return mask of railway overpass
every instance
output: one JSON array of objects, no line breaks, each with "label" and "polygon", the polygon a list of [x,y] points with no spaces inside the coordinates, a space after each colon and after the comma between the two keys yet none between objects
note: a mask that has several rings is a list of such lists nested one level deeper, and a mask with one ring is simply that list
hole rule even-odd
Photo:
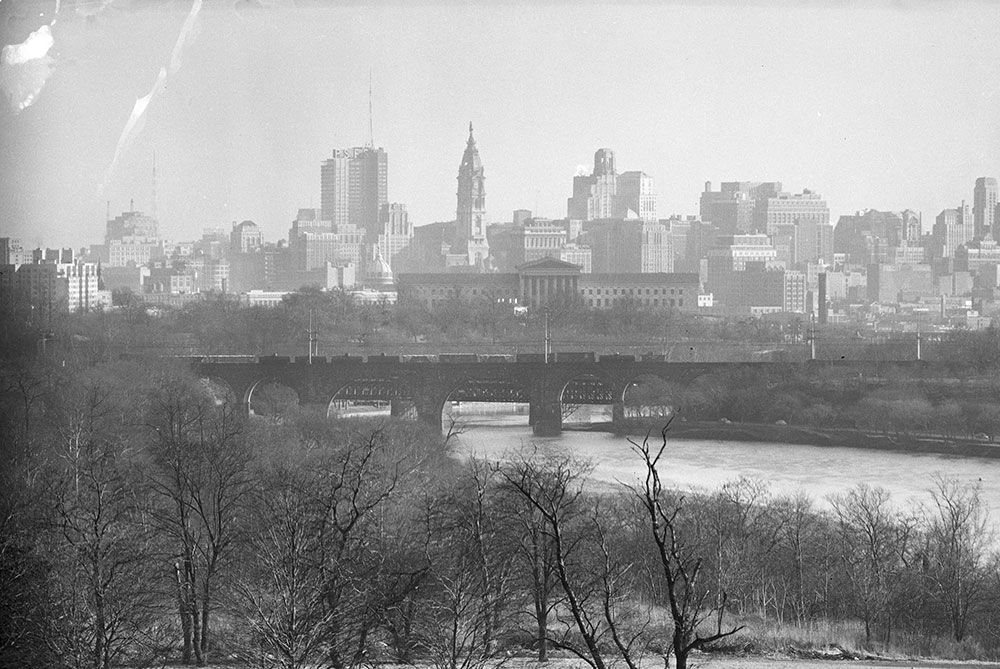
[{"label": "railway overpass", "polygon": [[[449,401],[513,402],[529,404],[529,421],[536,436],[555,435],[562,430],[562,404],[611,404],[615,418],[624,417],[625,393],[632,386],[651,376],[682,387],[707,374],[739,368],[751,370],[794,368],[804,364],[814,368],[856,368],[861,376],[873,374],[872,361],[746,362],[668,362],[661,356],[604,355],[599,357],[592,353],[557,353],[546,358],[541,354],[521,354],[516,356],[466,355],[414,356],[346,356],[330,358],[242,357],[197,357],[190,360],[196,374],[227,386],[248,412],[253,392],[264,384],[273,383],[290,388],[297,394],[300,405],[328,407],[334,400],[388,401],[394,416],[414,415],[420,420],[441,430],[443,405]],[[884,372],[889,367],[912,368],[926,364],[920,361],[879,362]]]}]

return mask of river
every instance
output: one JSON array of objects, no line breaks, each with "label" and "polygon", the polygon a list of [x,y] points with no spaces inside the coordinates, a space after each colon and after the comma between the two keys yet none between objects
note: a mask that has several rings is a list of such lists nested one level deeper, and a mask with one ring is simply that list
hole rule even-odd
[{"label": "river", "polygon": [[[1000,460],[919,453],[915,454],[880,450],[773,443],[670,439],[660,474],[669,485],[686,490],[712,490],[741,476],[764,481],[773,493],[786,494],[804,491],[820,506],[829,506],[829,496],[844,493],[861,483],[884,488],[890,492],[893,503],[901,510],[912,510],[921,504],[930,505],[935,475],[952,478],[969,485],[979,485],[993,527],[1000,527]],[[567,431],[557,437],[534,437],[525,416],[472,414],[457,417],[462,432],[457,437],[457,453],[464,456],[475,455],[489,459],[500,459],[513,450],[534,445],[543,453],[569,450],[593,464],[595,481],[607,484],[636,482],[642,470],[641,462],[631,449],[628,439],[608,433]],[[1000,533],[993,540],[1000,541]]]}]

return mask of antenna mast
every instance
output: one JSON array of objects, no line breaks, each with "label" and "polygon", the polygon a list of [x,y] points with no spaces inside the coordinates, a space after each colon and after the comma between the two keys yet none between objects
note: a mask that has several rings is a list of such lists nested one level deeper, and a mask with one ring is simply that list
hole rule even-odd
[{"label": "antenna mast", "polygon": [[155,148],[152,155],[152,186],[151,209],[151,217],[156,220],[157,214],[156,171]]},{"label": "antenna mast", "polygon": [[373,114],[372,91],[372,73],[370,68],[369,77],[369,128],[368,147],[372,149],[374,145],[373,138]]}]

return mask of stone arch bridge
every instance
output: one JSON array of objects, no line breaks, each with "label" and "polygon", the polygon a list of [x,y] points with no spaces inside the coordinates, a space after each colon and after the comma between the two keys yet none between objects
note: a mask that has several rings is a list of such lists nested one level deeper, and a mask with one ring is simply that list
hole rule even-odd
[{"label": "stone arch bridge", "polygon": [[[295,390],[301,405],[329,406],[334,400],[389,401],[395,416],[415,413],[418,419],[441,430],[441,413],[447,401],[517,402],[529,404],[529,421],[536,435],[556,435],[562,430],[562,404],[612,404],[614,417],[624,417],[625,391],[645,377],[656,377],[668,383],[687,386],[700,377],[720,371],[742,368],[750,371],[785,367],[790,371],[799,365],[857,368],[865,376],[872,374],[872,363],[859,361],[759,362],[669,362],[661,356],[597,356],[592,353],[556,353],[547,362],[542,354],[520,354],[516,356],[466,355],[414,356],[346,356],[333,358],[213,356],[192,358],[192,367],[199,376],[226,385],[248,410],[252,392],[262,384],[275,383]],[[894,366],[922,365],[920,361],[885,363]]]}]

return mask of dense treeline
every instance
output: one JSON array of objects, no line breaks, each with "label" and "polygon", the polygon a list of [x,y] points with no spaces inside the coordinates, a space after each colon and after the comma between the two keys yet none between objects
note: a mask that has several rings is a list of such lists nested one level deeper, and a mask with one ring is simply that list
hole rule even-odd
[{"label": "dense treeline", "polygon": [[[513,306],[482,296],[469,300],[455,298],[431,309],[419,304],[361,304],[345,292],[306,290],[286,296],[278,307],[244,306],[230,296],[210,296],[180,308],[150,306],[127,292],[117,295],[118,307],[81,314],[59,314],[0,306],[0,343],[3,351],[33,352],[40,349],[72,349],[96,362],[127,354],[187,354],[306,355],[310,328],[317,334],[318,355],[412,352],[538,351],[543,341],[546,315],[538,311],[516,312]],[[805,359],[813,336],[818,359],[911,360],[917,357],[916,333],[885,336],[849,325],[810,326],[807,316],[766,317],[710,317],[672,309],[647,307],[625,300],[610,309],[589,309],[574,300],[552,305],[547,314],[554,349],[667,355],[672,361],[745,360],[766,350],[772,358]],[[921,357],[973,374],[994,373],[1000,366],[1000,330],[992,328],[984,332],[957,331],[924,338]]]},{"label": "dense treeline", "polygon": [[596,490],[588,485],[589,466],[568,454],[526,449],[498,463],[452,459],[446,439],[411,422],[339,421],[292,409],[268,417],[247,419],[226,397],[178,367],[155,362],[53,363],[45,359],[6,365],[2,378],[2,506],[0,666],[105,667],[228,661],[249,666],[354,666],[377,659],[469,668],[508,654],[573,653],[595,669],[659,654],[683,668],[691,651],[768,642],[764,630],[840,625],[852,631],[838,642],[869,648],[901,647],[926,654],[989,658],[1000,657],[1000,560],[979,491],[945,480],[933,482],[933,505],[904,513],[880,489],[859,487],[825,504],[802,496],[775,496],[757,482],[740,479],[709,493],[683,495],[664,488],[659,475],[670,470],[669,440],[651,439],[633,449],[642,477],[629,487]]},{"label": "dense treeline", "polygon": [[777,370],[736,368],[702,377],[686,387],[647,377],[626,396],[628,415],[639,418],[676,412],[686,420],[705,421],[725,420],[742,423],[784,423],[812,428],[839,428],[857,430],[893,437],[930,435],[950,439],[986,438],[993,440],[1000,435],[1000,376],[994,373],[980,374],[963,364],[948,369],[932,365],[923,370],[902,370],[888,366],[881,370],[875,364],[862,370],[803,365]]}]

